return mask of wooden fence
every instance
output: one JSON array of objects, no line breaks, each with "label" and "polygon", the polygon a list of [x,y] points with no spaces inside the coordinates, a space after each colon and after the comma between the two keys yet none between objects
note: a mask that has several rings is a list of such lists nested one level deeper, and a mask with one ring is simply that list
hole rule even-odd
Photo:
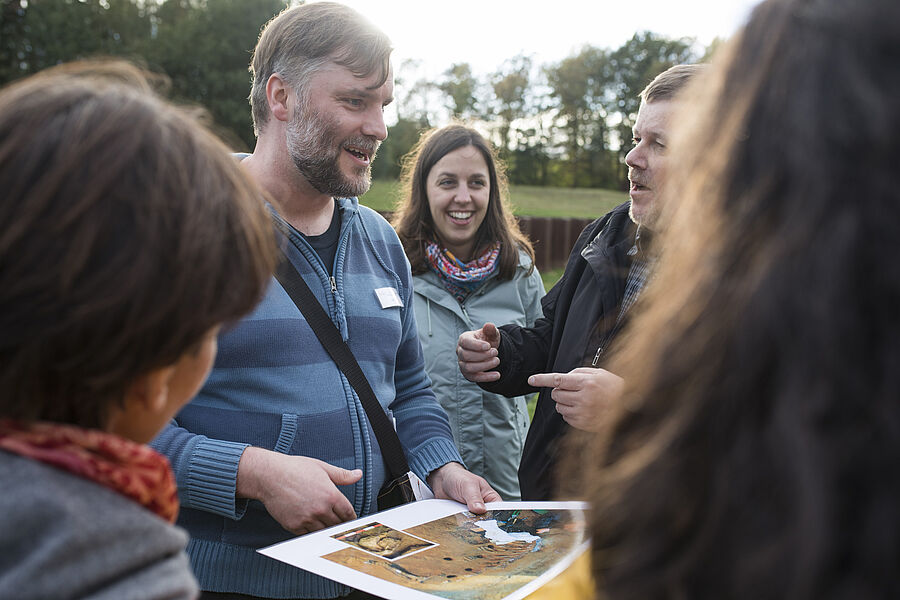
[{"label": "wooden fence", "polygon": [[564,267],[575,242],[584,228],[591,223],[593,219],[575,218],[553,218],[521,216],[517,217],[521,229],[531,240],[535,250],[535,262],[538,269],[543,272]]}]

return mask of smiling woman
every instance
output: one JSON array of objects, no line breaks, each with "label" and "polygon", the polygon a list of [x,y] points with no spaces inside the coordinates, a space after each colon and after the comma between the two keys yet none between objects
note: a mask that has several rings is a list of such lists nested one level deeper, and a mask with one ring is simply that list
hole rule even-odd
[{"label": "smiling woman", "polygon": [[474,146],[465,146],[447,153],[431,168],[426,181],[428,203],[436,235],[444,246],[463,262],[472,261],[475,248],[475,238],[478,230],[484,220],[490,196],[490,186],[487,163],[481,153]]},{"label": "smiling woman", "polygon": [[517,471],[528,424],[528,415],[524,396],[510,399],[482,391],[476,384],[464,380],[457,367],[455,348],[459,335],[488,321],[529,326],[541,315],[540,301],[545,291],[534,262],[534,252],[505,203],[506,181],[490,146],[478,132],[456,124],[426,134],[405,160],[403,192],[393,222],[410,261],[414,277],[415,312],[426,365],[437,398],[448,413],[454,438],[469,470],[483,476],[506,501],[520,499]]}]

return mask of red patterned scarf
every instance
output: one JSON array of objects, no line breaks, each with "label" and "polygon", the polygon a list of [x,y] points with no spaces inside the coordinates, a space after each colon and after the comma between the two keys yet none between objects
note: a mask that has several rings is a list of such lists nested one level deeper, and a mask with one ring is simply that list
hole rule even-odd
[{"label": "red patterned scarf", "polygon": [[169,462],[165,457],[148,447],[106,432],[50,422],[23,423],[7,419],[0,419],[0,448],[72,473],[111,489],[133,500],[167,521],[174,523],[178,510],[177,490]]}]

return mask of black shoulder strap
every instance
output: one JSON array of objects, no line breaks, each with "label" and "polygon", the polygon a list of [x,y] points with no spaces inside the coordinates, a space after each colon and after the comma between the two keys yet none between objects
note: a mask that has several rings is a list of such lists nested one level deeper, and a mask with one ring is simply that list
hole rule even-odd
[{"label": "black shoulder strap", "polygon": [[392,479],[405,475],[410,470],[398,436],[348,345],[342,338],[339,331],[298,272],[286,257],[282,257],[274,275],[297,306],[332,359],[347,378],[359,397],[374,431]]}]

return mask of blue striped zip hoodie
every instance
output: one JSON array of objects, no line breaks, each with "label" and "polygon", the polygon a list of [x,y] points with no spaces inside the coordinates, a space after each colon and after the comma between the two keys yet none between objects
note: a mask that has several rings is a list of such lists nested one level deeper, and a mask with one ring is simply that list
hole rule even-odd
[{"label": "blue striped zip hoodie", "polygon": [[[255,553],[256,549],[293,537],[269,516],[261,502],[235,499],[237,468],[243,449],[251,445],[295,455],[313,457],[346,469],[362,468],[363,476],[357,484],[340,487],[360,516],[376,512],[376,497],[386,473],[379,446],[357,395],[326,352],[289,296],[273,277],[262,301],[251,314],[219,336],[217,358],[211,375],[200,393],[150,445],[169,457],[175,473],[182,507],[178,521],[192,536],[187,550],[202,590],[227,591],[274,598],[331,598],[348,592],[350,588]],[[341,227],[333,280],[314,249],[273,210],[272,214],[288,256],[348,342],[380,402],[394,418],[412,470],[424,480],[429,472],[451,461],[462,462],[453,440],[446,414],[436,400],[427,377],[413,313],[412,282],[409,264],[394,230],[379,214],[351,199],[340,199]],[[383,306],[376,291],[386,288],[395,290],[403,306]]]}]

